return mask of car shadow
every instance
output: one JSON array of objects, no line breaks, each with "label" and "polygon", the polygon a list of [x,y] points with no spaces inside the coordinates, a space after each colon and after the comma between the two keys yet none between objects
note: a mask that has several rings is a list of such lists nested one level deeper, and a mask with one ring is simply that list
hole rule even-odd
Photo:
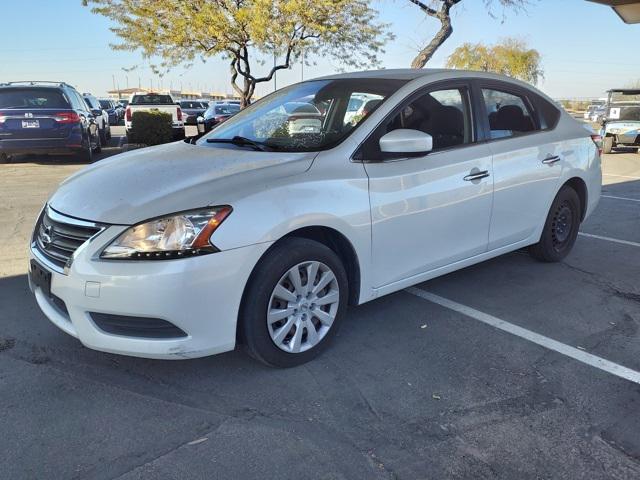
[{"label": "car shadow", "polygon": [[[16,164],[33,163],[41,165],[61,164],[70,165],[81,165],[87,163],[79,161],[74,155],[41,155],[32,154],[28,155],[16,155],[11,157],[10,164]],[[125,137],[121,136],[113,136],[104,147],[103,145],[101,152],[93,155],[93,163],[109,157],[123,152],[122,146],[125,142]]]}]

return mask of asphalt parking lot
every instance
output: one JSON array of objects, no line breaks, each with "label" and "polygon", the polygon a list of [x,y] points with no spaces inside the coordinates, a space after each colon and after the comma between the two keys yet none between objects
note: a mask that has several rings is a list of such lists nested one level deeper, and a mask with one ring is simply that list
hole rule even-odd
[{"label": "asphalt parking lot", "polygon": [[[137,359],[90,351],[52,325],[40,312],[27,286],[27,239],[38,211],[59,181],[84,166],[61,159],[25,158],[0,167],[0,335],[0,477],[15,479],[440,479],[634,479],[640,475],[640,154],[619,152],[604,157],[603,197],[597,210],[584,226],[573,253],[561,264],[541,264],[519,251],[351,309],[335,345],[314,362],[291,370],[266,369],[239,351],[208,358],[178,362]],[[120,126],[102,157],[118,152]]]}]

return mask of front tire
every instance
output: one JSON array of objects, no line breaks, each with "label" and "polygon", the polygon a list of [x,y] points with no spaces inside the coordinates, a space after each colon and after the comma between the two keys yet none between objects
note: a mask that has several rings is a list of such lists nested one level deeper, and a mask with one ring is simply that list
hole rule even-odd
[{"label": "front tire", "polygon": [[564,186],[556,196],[550,210],[539,242],[529,248],[530,255],[543,262],[559,262],[569,254],[577,237],[581,220],[581,201],[575,190],[568,186]]},{"label": "front tire", "polygon": [[240,338],[250,355],[266,365],[277,367],[292,367],[308,362],[322,352],[336,335],[345,313],[348,300],[348,283],[346,271],[340,259],[330,248],[316,241],[300,238],[285,238],[272,247],[255,268],[244,294],[238,325]]},{"label": "front tire", "polygon": [[612,153],[613,149],[613,137],[609,136],[608,136],[603,139],[603,153],[608,154]]}]

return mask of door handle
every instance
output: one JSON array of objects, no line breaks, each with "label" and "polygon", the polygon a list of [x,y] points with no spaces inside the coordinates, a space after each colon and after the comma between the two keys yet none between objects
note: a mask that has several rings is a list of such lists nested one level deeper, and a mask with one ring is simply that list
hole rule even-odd
[{"label": "door handle", "polygon": [[474,172],[469,174],[462,178],[466,181],[472,181],[479,180],[483,178],[489,177],[489,173],[486,169],[485,171],[480,171]]},{"label": "door handle", "polygon": [[554,164],[560,161],[561,160],[560,156],[550,156],[541,161],[543,164],[550,165]]}]

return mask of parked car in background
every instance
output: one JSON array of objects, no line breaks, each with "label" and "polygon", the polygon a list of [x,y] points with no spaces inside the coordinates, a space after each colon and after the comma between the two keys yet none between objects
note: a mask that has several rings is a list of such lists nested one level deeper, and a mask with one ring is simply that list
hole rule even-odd
[{"label": "parked car in background", "polygon": [[[30,248],[30,284],[40,308],[54,324],[92,349],[150,358],[185,359],[232,350],[239,342],[257,359],[271,366],[289,367],[307,362],[324,350],[335,337],[350,304],[359,304],[526,246],[536,259],[557,263],[572,251],[581,223],[594,211],[600,196],[602,176],[597,137],[535,88],[506,76],[458,70],[403,69],[362,72],[331,76],[292,85],[255,103],[194,142],[177,142],[122,154],[66,180],[50,198],[37,221]],[[327,105],[320,131],[288,130],[289,117],[280,115],[281,124],[265,128],[263,119],[282,112],[290,104]],[[355,124],[346,120],[348,101],[363,94],[376,96],[382,103]],[[70,229],[77,233],[71,248],[57,251],[62,239],[55,232]]]},{"label": "parked car in background", "polygon": [[369,101],[378,101],[381,99],[379,95],[363,94],[359,94],[353,96],[349,101],[347,108],[347,112],[345,115],[345,124],[357,122],[363,114],[363,110]]},{"label": "parked car in background", "polygon": [[107,113],[108,117],[108,121],[109,125],[117,125],[120,119],[119,114],[114,101],[110,99],[100,99],[99,103],[102,109]]},{"label": "parked car in background", "polygon": [[85,102],[90,109],[95,118],[96,122],[98,125],[101,142],[102,145],[106,145],[111,137],[111,131],[108,113],[102,107],[99,100],[94,96],[89,93],[83,93],[83,97]]},{"label": "parked car in background", "polygon": [[93,153],[100,152],[101,144],[97,122],[83,97],[71,86],[62,82],[37,82],[12,82],[0,84],[0,163],[8,161],[11,156],[21,154],[55,155],[60,154],[74,154],[83,162],[91,162]]},{"label": "parked car in background", "polygon": [[225,121],[240,111],[240,105],[233,103],[211,102],[206,110],[202,115],[204,128],[205,133],[209,131],[219,124]]},{"label": "parked car in background", "polygon": [[601,134],[603,141],[603,151],[610,154],[614,148],[621,147],[630,147],[640,151],[640,89],[613,89],[608,92],[608,98],[601,121],[602,125]]},{"label": "parked car in background", "polygon": [[178,104],[182,110],[183,118],[185,125],[196,125],[198,116],[203,115],[208,106],[207,106],[206,102],[197,101],[193,100],[185,100],[178,102]]},{"label": "parked car in background", "polygon": [[317,107],[310,103],[306,102],[288,102],[283,105],[282,112],[286,116],[287,130],[290,135],[294,135],[302,133],[320,133],[322,125],[322,116]]},{"label": "parked car in background", "polygon": [[605,115],[606,115],[606,110],[605,106],[598,106],[592,111],[591,115],[590,120],[595,123],[600,123]]},{"label": "parked car in background", "polygon": [[177,140],[185,138],[185,127],[181,107],[175,103],[171,95],[145,92],[135,92],[130,99],[125,114],[125,128],[128,136],[131,129],[133,113],[137,111],[148,111],[155,110],[171,114],[172,118],[173,137]]}]

